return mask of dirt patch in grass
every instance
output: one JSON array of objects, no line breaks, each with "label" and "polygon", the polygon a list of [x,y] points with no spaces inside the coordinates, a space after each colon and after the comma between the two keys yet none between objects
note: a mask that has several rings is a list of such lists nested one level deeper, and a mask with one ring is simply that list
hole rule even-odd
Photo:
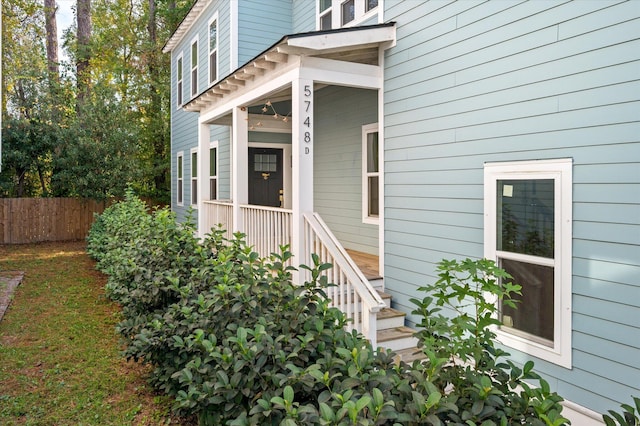
[{"label": "dirt patch in grass", "polygon": [[0,269],[0,321],[1,321],[12,299],[13,293],[15,289],[21,282],[24,274],[22,271],[8,271]]},{"label": "dirt patch in grass", "polygon": [[22,245],[0,246],[0,270],[24,271],[24,278],[13,294],[13,299],[0,324],[0,425],[125,425],[191,424],[187,420],[171,415],[169,399],[155,392],[147,383],[148,368],[139,364],[126,361],[120,354],[121,347],[114,328],[120,317],[120,307],[106,299],[104,292],[106,277],[94,269],[94,262],[86,255],[84,242],[66,242]]}]

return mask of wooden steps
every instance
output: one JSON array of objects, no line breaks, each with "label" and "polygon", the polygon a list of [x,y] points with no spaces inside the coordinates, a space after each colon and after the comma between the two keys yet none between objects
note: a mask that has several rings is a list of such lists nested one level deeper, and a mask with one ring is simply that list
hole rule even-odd
[{"label": "wooden steps", "polygon": [[391,295],[378,291],[387,306],[387,308],[381,310],[377,315],[377,342],[379,347],[393,350],[397,355],[397,361],[403,360],[408,363],[425,358],[424,354],[417,347],[418,340],[414,336],[415,330],[405,325],[405,320],[406,314],[398,310],[391,308]]},{"label": "wooden steps", "polygon": [[425,357],[421,350],[416,347],[418,340],[412,335],[417,331],[406,326],[405,321],[406,314],[398,310],[392,308],[392,298],[390,294],[381,291],[384,287],[383,279],[380,275],[378,266],[379,260],[378,256],[364,253],[353,250],[347,250],[348,253],[374,288],[377,290],[387,307],[378,312],[377,317],[377,342],[378,346],[386,349],[390,349],[397,353],[397,359],[410,363],[417,359],[424,359]]}]

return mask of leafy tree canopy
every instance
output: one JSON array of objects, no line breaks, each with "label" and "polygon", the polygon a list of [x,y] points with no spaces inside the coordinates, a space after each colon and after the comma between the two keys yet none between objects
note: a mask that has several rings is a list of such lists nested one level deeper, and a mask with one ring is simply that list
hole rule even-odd
[{"label": "leafy tree canopy", "polygon": [[[60,76],[52,76],[47,71],[45,11],[42,0],[12,0],[3,4],[2,27],[3,48],[2,60],[5,65],[2,78],[3,154],[2,170],[0,174],[0,196],[74,196],[100,199],[105,197],[122,194],[129,183],[141,194],[167,201],[170,193],[169,142],[170,57],[161,53],[163,45],[192,5],[193,0],[92,0],[91,5],[91,34],[87,45],[79,46],[76,24],[65,30],[62,43],[66,56],[59,65]],[[80,105],[76,61],[89,57],[87,84],[81,93],[83,101]]]}]

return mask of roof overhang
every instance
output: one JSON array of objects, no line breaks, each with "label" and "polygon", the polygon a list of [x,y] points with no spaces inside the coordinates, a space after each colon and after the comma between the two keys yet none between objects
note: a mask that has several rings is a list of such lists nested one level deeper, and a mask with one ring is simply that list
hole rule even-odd
[{"label": "roof overhang", "polygon": [[179,43],[197,19],[211,2],[211,0],[199,0],[194,3],[189,11],[167,42],[163,48],[162,53],[170,53]]},{"label": "roof overhang", "polygon": [[[294,67],[300,67],[302,63],[313,64],[329,82],[339,83],[337,80],[331,80],[332,74],[341,73],[345,75],[350,74],[363,77],[363,82],[381,75],[378,67],[380,49],[386,49],[394,45],[396,38],[395,22],[384,24],[286,35],[273,45],[239,68],[204,91],[200,95],[183,105],[184,111],[201,112],[227,100],[225,98],[235,97],[251,90],[267,77],[274,77]],[[368,87],[376,87],[372,82]]]}]

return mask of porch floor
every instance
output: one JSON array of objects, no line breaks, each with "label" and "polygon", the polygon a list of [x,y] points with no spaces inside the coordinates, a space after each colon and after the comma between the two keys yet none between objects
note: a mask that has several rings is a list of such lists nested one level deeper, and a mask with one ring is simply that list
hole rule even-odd
[{"label": "porch floor", "polygon": [[374,255],[353,250],[349,249],[346,250],[353,260],[358,266],[368,280],[373,280],[382,278],[379,273],[379,256]]}]

